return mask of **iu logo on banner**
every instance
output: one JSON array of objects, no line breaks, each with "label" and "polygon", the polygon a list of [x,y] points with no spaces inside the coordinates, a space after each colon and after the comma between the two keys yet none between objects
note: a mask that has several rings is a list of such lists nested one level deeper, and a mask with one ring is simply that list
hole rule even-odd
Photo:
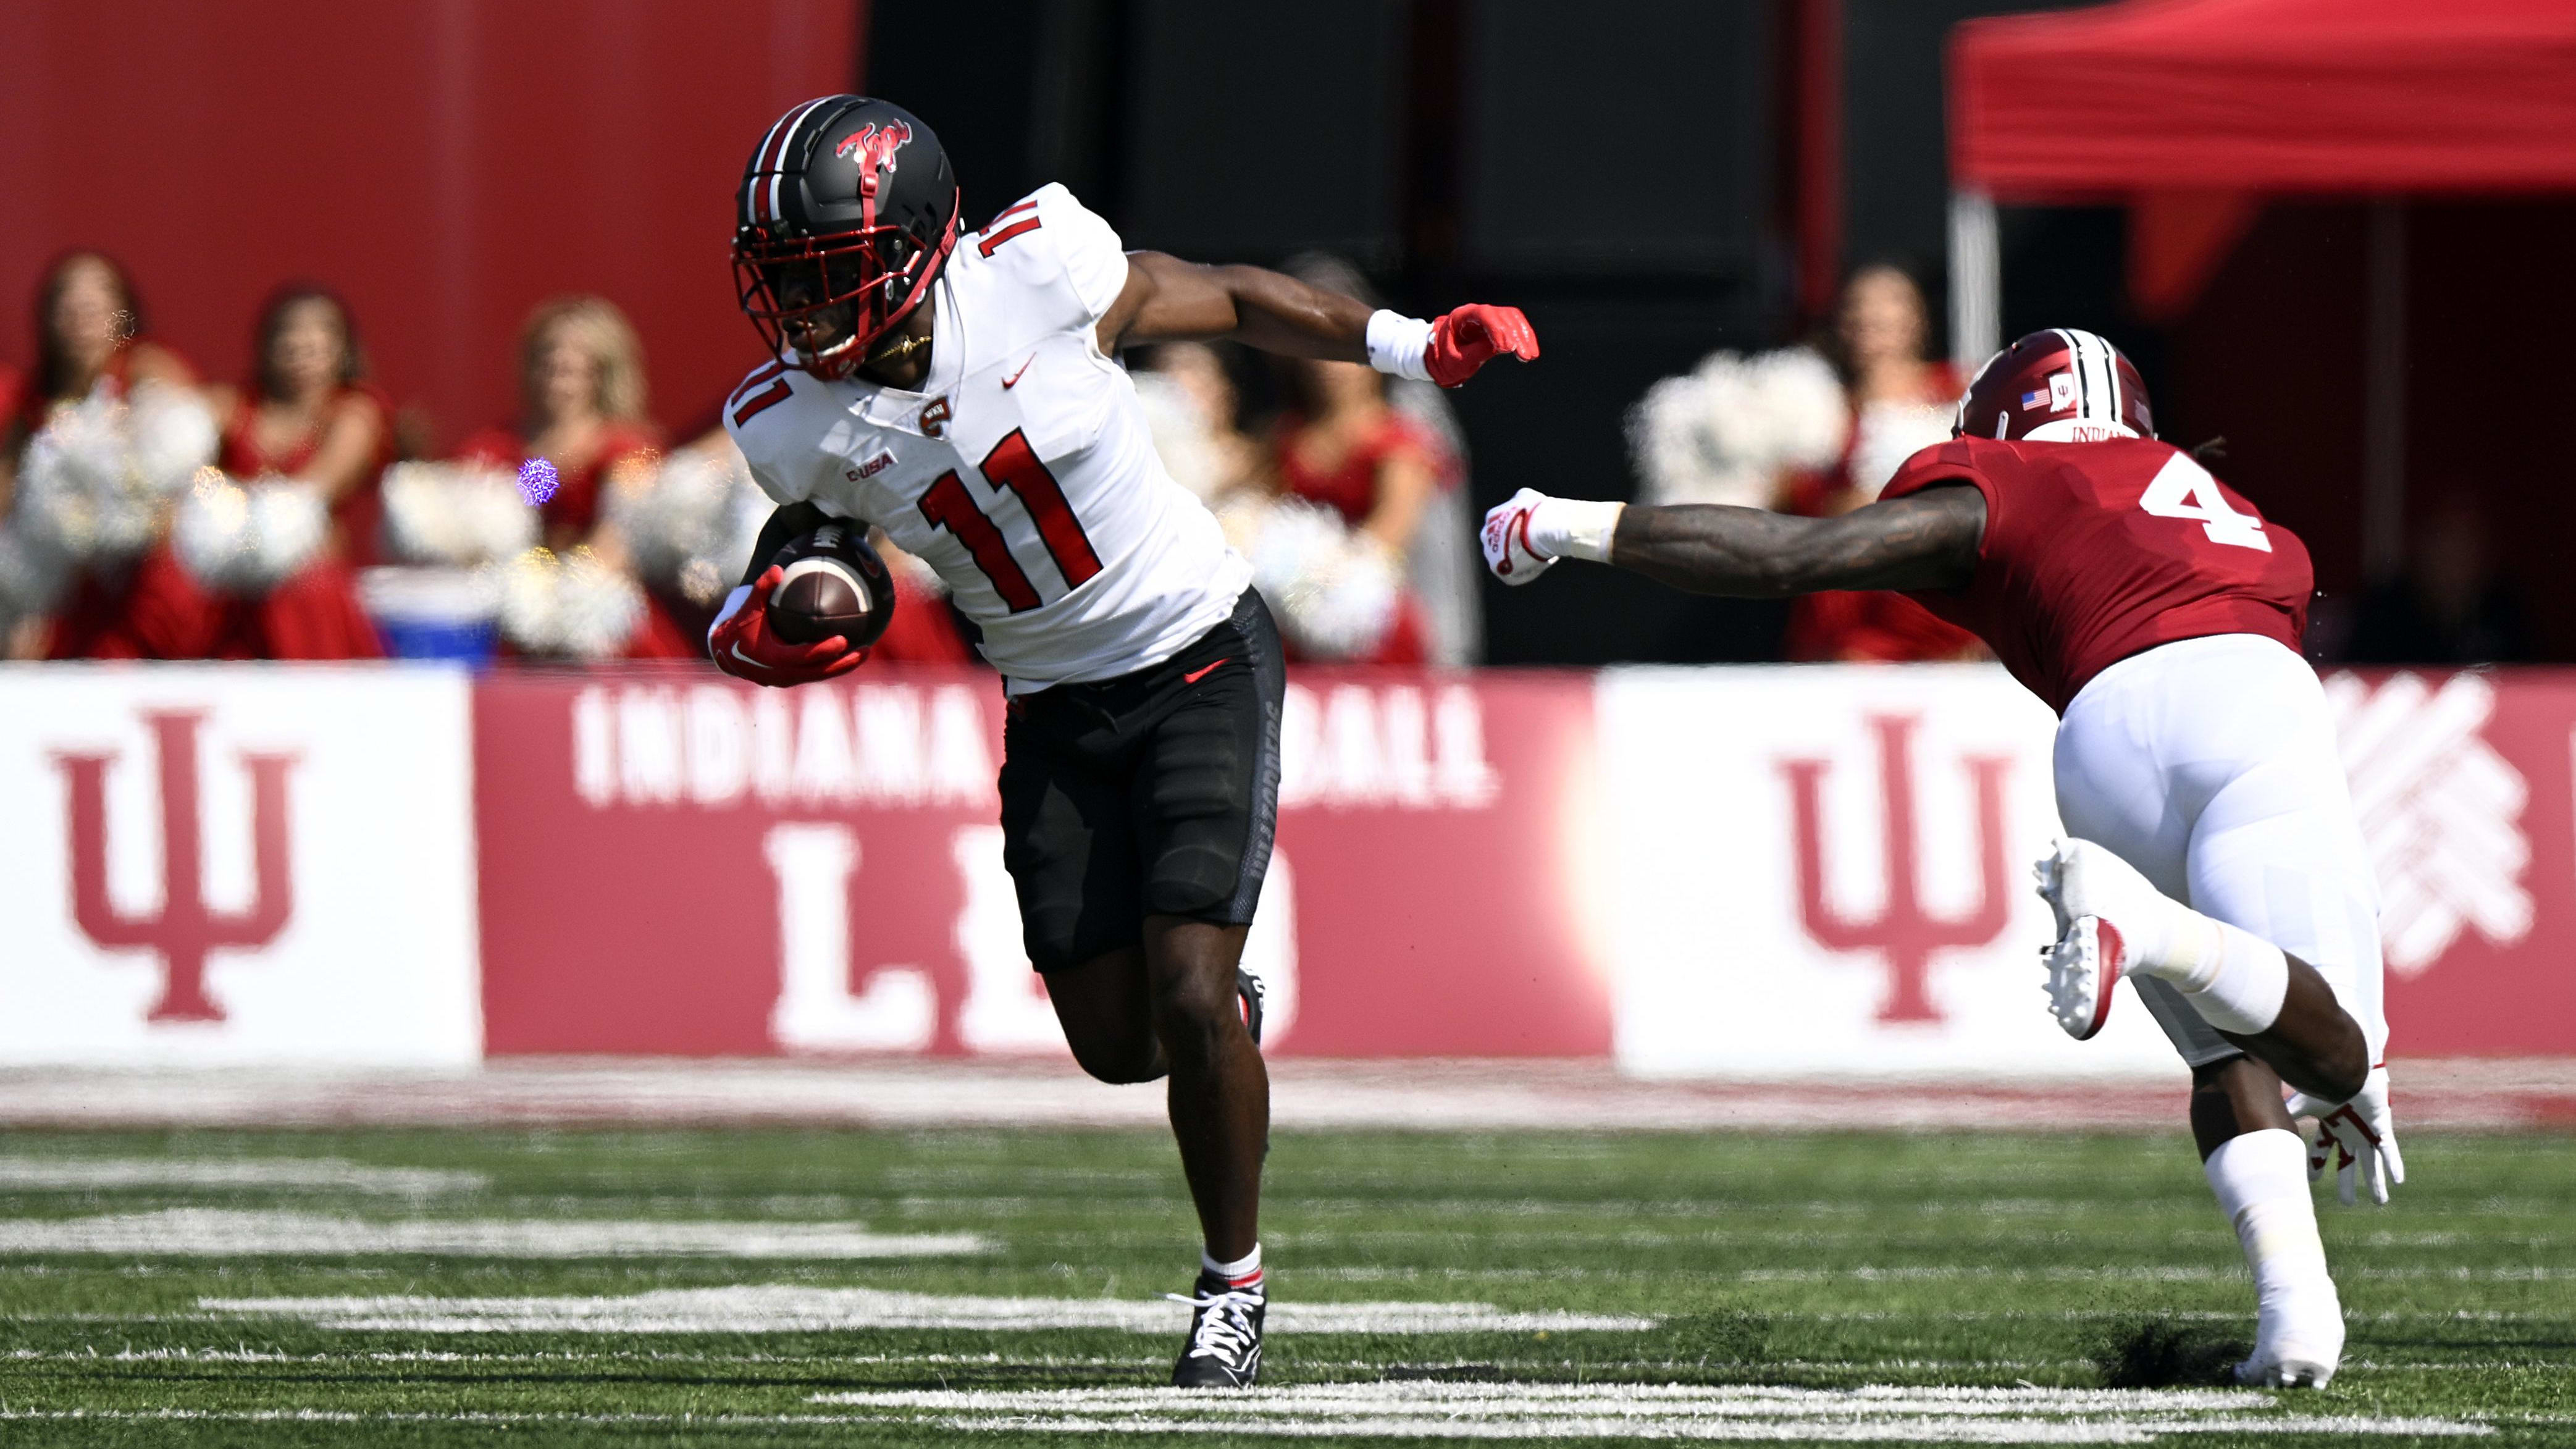
[{"label": "iu logo on banner", "polygon": [[1988,945],[2003,931],[2009,920],[2003,785],[2012,760],[1999,756],[1970,756],[1962,762],[1976,784],[1975,856],[1980,868],[1977,907],[1962,917],[1944,918],[1930,913],[1921,902],[1917,853],[1920,840],[1911,740],[1921,720],[1909,715],[1873,715],[1867,721],[1877,743],[1883,811],[1884,906],[1873,920],[1855,920],[1838,913],[1825,899],[1820,783],[1831,764],[1819,759],[1790,759],[1779,762],[1793,796],[1799,909],[1804,929],[1820,944],[1836,951],[1876,953],[1886,962],[1889,988],[1875,1016],[1880,1023],[1941,1021],[1925,987],[1934,951]]},{"label": "iu logo on banner", "polygon": [[1606,906],[1617,993],[1617,1050],[1624,1066],[1645,1073],[1768,1078],[1871,1075],[2174,1076],[2181,1068],[2144,1011],[2124,1006],[2094,1041],[2073,1043],[2047,1017],[2037,950],[2053,936],[2053,918],[2029,886],[2028,867],[2057,831],[2050,764],[2055,717],[1999,669],[1971,666],[1613,671],[1600,690]]},{"label": "iu logo on banner", "polygon": [[449,1066],[476,1060],[481,1046],[465,678],[426,670],[178,666],[0,668],[0,818],[15,822],[0,875],[0,921],[8,922],[9,950],[0,953],[0,1064],[148,1065],[244,1062]]},{"label": "iu logo on banner", "polygon": [[206,713],[201,710],[161,710],[144,715],[156,742],[162,849],[162,905],[152,914],[127,914],[110,903],[108,887],[105,775],[116,754],[64,752],[55,756],[67,779],[67,835],[74,919],[91,941],[104,948],[141,947],[156,953],[163,971],[163,989],[148,1015],[152,1021],[222,1021],[225,1013],[204,992],[207,952],[215,947],[260,947],[273,941],[293,914],[293,894],[287,794],[294,753],[243,753],[239,760],[251,779],[255,889],[249,909],[235,914],[210,910],[203,889],[197,738]]}]

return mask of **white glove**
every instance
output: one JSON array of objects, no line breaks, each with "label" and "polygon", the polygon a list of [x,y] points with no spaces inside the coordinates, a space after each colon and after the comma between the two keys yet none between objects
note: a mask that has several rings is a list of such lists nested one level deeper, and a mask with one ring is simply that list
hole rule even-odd
[{"label": "white glove", "polygon": [[2404,1165],[2394,1133],[2389,1100],[2391,1083],[2386,1068],[2372,1067],[2359,1094],[2340,1104],[2303,1093],[2293,1093],[2286,1108],[2293,1117],[2315,1117],[2319,1126],[2308,1154],[2312,1180],[2323,1172],[2331,1156],[2338,1161],[2338,1199],[2346,1206],[2357,1204],[2356,1177],[2367,1181],[2374,1204],[2387,1204],[2390,1185],[2404,1182]]},{"label": "white glove", "polygon": [[1626,505],[1620,502],[1556,499],[1524,487],[1512,499],[1487,512],[1481,532],[1482,549],[1489,569],[1507,585],[1525,584],[1548,569],[1560,556],[1607,562],[1618,521]]},{"label": "white glove", "polygon": [[1490,571],[1505,584],[1516,586],[1529,583],[1552,566],[1556,559],[1537,551],[1529,536],[1529,520],[1539,505],[1551,500],[1534,489],[1523,488],[1505,503],[1494,508],[1485,515],[1481,535],[1483,554]]}]

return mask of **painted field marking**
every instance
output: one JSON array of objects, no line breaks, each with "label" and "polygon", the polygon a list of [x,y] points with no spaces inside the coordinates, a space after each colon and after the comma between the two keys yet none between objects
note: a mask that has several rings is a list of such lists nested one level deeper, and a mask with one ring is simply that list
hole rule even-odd
[{"label": "painted field marking", "polygon": [[152,1187],[205,1188],[326,1188],[415,1197],[480,1191],[489,1185],[488,1175],[476,1171],[368,1166],[339,1159],[280,1159],[86,1158],[0,1155],[0,1191],[89,1190]]},{"label": "painted field marking", "polygon": [[1746,1441],[2061,1443],[2150,1444],[2168,1434],[2236,1433],[2454,1437],[2492,1436],[2491,1424],[2449,1419],[2265,1413],[2276,1405],[2257,1395],[2252,1403],[2175,1402],[2194,1396],[2163,1391],[1861,1389],[1836,1391],[1731,1388],[1362,1384],[1208,1394],[1182,1390],[1064,1390],[1026,1393],[906,1392],[818,1395],[815,1402],[858,1407],[858,1413],[768,1414],[348,1411],[315,1409],[197,1410],[0,1409],[0,1421],[394,1424],[578,1424],[694,1427],[895,1424],[998,1433],[1234,1432],[1299,1438],[1530,1439],[1597,1437]]},{"label": "painted field marking", "polygon": [[[201,1299],[198,1307],[212,1313],[293,1318],[324,1327],[364,1331],[669,1333],[807,1331],[845,1329],[959,1329],[970,1330],[1095,1329],[1158,1334],[1182,1331],[1187,1323],[1188,1305],[1164,1300],[1018,1298],[938,1295],[860,1288],[814,1288],[775,1284],[658,1291],[628,1296],[445,1298],[423,1296]],[[1657,1326],[1653,1318],[1556,1312],[1509,1312],[1485,1303],[1285,1303],[1271,1304],[1266,1323],[1271,1332],[1399,1334],[1566,1331],[1639,1331]]]},{"label": "painted field marking", "polygon": [[856,1224],[558,1219],[411,1219],[384,1221],[281,1211],[171,1209],[163,1211],[66,1219],[0,1220],[0,1254],[105,1254],[182,1257],[432,1254],[520,1258],[683,1256],[754,1258],[865,1259],[953,1256],[986,1252],[996,1244],[976,1234],[886,1234],[867,1232]]},{"label": "painted field marking", "polygon": [[2164,1435],[2222,1432],[2471,1437],[2495,1433],[2488,1424],[2451,1419],[2280,1414],[2272,1396],[2245,1390],[2148,1390],[1915,1388],[1884,1386],[1831,1390],[1739,1386],[1393,1383],[1300,1386],[1215,1395],[1172,1389],[944,1390],[857,1391],[814,1395],[810,1403],[873,1410],[881,1422],[991,1433],[1233,1433],[1312,1438],[1515,1439],[1598,1437],[1710,1440],[2073,1443],[2151,1443]]}]

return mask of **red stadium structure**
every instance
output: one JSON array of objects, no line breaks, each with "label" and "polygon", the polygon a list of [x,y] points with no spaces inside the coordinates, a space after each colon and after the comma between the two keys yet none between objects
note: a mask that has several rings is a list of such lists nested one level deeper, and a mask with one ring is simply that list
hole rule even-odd
[{"label": "red stadium structure", "polygon": [[12,220],[0,233],[0,368],[28,363],[27,299],[50,256],[72,246],[113,254],[134,273],[155,335],[216,379],[238,379],[248,367],[246,321],[269,290],[290,277],[322,280],[346,297],[370,342],[377,380],[399,405],[425,407],[441,449],[517,408],[512,343],[532,305],[565,292],[604,294],[636,322],[653,372],[655,420],[672,433],[696,432],[760,350],[728,291],[729,191],[745,146],[785,104],[856,84],[866,5],[686,0],[655,6],[349,5],[303,0],[234,8],[138,0],[106,6],[23,6],[0,9],[0,53],[11,57],[11,84],[0,88],[0,183]]},{"label": "red stadium structure", "polygon": [[[2358,555],[2364,576],[2385,577],[2402,563],[2409,471],[2427,472],[2419,441],[2411,471],[2406,415],[2458,417],[2469,397],[2407,396],[2409,360],[2441,348],[2449,316],[2521,313],[2528,329],[2546,335],[2555,317],[2532,312],[2521,278],[2554,278],[2558,266],[2545,249],[2476,258],[2429,215],[2411,229],[2405,197],[2431,202],[2576,194],[2576,11],[2559,0],[2461,0],[2432,7],[2406,0],[2135,0],[2078,11],[1968,22],[1954,32],[1949,59],[1954,345],[1972,364],[1999,343],[2000,271],[1993,204],[2125,204],[2129,211],[2129,294],[2142,319],[2180,327],[2270,199],[2368,198],[2373,204],[2361,253],[2360,293],[2332,310],[2364,314],[2358,337],[2310,334],[2310,348],[2361,357],[2359,438],[2334,438],[2338,455],[2358,441],[2361,505],[2355,520],[2350,470],[2320,461],[2315,438],[2282,449],[2318,471],[2279,490],[2313,494],[2285,512],[2320,547],[2320,582],[2332,591],[2357,582],[2337,562]],[[2212,366],[2230,385],[2266,388],[2272,407],[2326,416],[2350,412],[2352,399],[2320,383]],[[2528,471],[2529,459],[2502,453],[2442,460],[2451,473],[2507,478]],[[2258,326],[2231,294],[2230,350],[2246,350]],[[2313,241],[2302,257],[2269,273],[2276,291],[2285,270],[2329,271]],[[2515,368],[2509,335],[2488,373]],[[2410,344],[2409,291],[2422,293]]]}]

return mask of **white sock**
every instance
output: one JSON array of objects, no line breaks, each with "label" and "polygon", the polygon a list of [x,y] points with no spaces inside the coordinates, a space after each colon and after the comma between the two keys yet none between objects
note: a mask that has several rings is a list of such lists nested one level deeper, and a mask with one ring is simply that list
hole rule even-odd
[{"label": "white sock", "polygon": [[2291,1329],[2298,1349],[2332,1358],[2339,1354],[2343,1335],[2339,1298],[2327,1266],[2306,1174],[2306,1146],[2294,1131],[2262,1128],[2224,1142],[2203,1164],[2206,1177],[2235,1230],[2255,1280],[2258,1297],[2258,1352],[2278,1349],[2282,1330]]},{"label": "white sock", "polygon": [[2278,947],[2240,928],[2160,896],[2155,899],[2170,908],[2149,918],[2128,917],[2117,921],[2137,972],[2162,979],[2176,986],[2205,1021],[2223,1031],[2247,1036],[2269,1029],[2277,1019],[2286,996],[2288,959]]},{"label": "white sock", "polygon": [[[1262,1276],[1262,1256],[1260,1247],[1257,1242],[1246,1255],[1230,1262],[1220,1262],[1202,1248],[1202,1269],[1223,1278],[1236,1287],[1258,1286]],[[2304,1156],[2302,1156],[2302,1169],[2304,1172]]]},{"label": "white sock", "polygon": [[2193,982],[2176,982],[2185,998],[2211,1026],[2246,1036],[2268,1030],[2277,1020],[2287,994],[2287,957],[2278,947],[2231,924],[2198,917],[2215,927],[2220,946],[2215,959],[2204,961]]}]

